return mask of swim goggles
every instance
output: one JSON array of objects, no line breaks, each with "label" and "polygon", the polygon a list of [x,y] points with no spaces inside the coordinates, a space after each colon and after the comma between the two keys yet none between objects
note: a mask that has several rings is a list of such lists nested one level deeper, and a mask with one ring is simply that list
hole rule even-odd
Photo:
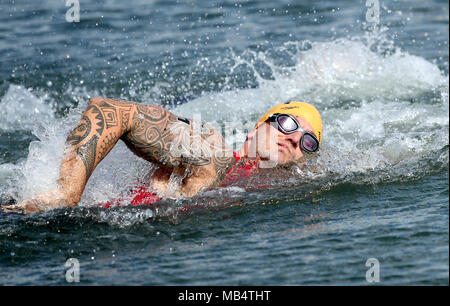
[{"label": "swim goggles", "polygon": [[300,148],[304,151],[308,153],[312,153],[316,152],[319,148],[319,142],[314,134],[303,129],[294,117],[288,114],[274,113],[266,120],[272,122],[276,122],[278,130],[285,134],[291,134],[295,132],[299,131],[303,134],[300,140]]}]

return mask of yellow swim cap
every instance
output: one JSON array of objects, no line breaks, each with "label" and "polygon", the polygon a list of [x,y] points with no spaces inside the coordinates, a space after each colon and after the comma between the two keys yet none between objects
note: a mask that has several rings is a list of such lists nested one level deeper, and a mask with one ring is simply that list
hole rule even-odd
[{"label": "yellow swim cap", "polygon": [[322,122],[321,117],[317,109],[312,105],[308,103],[304,102],[291,101],[283,104],[279,104],[272,108],[261,117],[258,121],[258,123],[264,122],[268,119],[270,115],[277,113],[283,113],[287,114],[296,115],[304,118],[312,127],[316,136],[318,139],[320,144],[322,140]]}]

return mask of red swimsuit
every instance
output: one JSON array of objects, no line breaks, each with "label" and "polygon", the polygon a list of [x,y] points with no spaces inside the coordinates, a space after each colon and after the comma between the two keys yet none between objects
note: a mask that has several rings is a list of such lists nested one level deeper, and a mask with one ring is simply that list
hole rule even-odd
[{"label": "red swimsuit", "polygon": [[[227,172],[225,181],[220,187],[226,186],[230,181],[235,181],[239,178],[246,177],[250,177],[253,170],[257,168],[256,162],[252,161],[245,163],[238,164],[241,158],[238,153],[234,152],[235,163]],[[130,203],[133,206],[143,205],[147,204],[151,204],[156,202],[161,201],[161,198],[154,194],[153,192],[149,191],[149,187],[141,186],[132,189],[129,194],[132,199]],[[104,204],[99,205],[105,208],[109,208],[112,206],[120,206],[124,199],[113,199]]]}]

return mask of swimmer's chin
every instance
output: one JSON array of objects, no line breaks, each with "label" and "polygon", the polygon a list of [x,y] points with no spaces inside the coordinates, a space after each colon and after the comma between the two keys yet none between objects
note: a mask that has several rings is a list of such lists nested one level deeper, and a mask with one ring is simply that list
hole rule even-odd
[{"label": "swimmer's chin", "polygon": [[283,160],[275,159],[260,159],[259,162],[258,167],[261,168],[278,168],[282,167],[284,168],[288,168],[295,165],[297,162],[298,161],[286,160],[288,161],[281,159]]},{"label": "swimmer's chin", "polygon": [[284,156],[280,154],[275,158],[260,158],[259,163],[259,168],[291,168],[291,167],[305,163],[305,156],[302,156],[301,158],[294,160]]}]

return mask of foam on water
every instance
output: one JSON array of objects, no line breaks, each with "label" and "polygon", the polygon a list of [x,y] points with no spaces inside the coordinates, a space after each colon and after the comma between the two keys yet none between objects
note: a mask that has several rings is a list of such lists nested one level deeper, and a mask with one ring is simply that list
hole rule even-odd
[{"label": "foam on water", "polygon": [[0,109],[0,129],[8,131],[17,130],[30,130],[41,121],[48,121],[55,117],[52,107],[52,103],[49,101],[49,97],[45,94],[38,98],[34,93],[32,89],[27,89],[19,85],[10,84],[7,91],[2,98],[0,104],[2,106]]},{"label": "foam on water", "polygon": [[[448,165],[448,150],[443,150],[448,144],[449,99],[448,76],[443,75],[436,65],[422,58],[397,49],[373,51],[375,43],[357,39],[340,39],[328,42],[289,42],[276,51],[287,55],[294,64],[289,66],[278,66],[268,53],[248,51],[240,55],[230,55],[236,65],[248,65],[253,70],[258,83],[257,88],[235,90],[209,93],[172,109],[175,114],[190,117],[201,115],[201,119],[209,122],[216,127],[226,122],[226,129],[236,129],[236,134],[226,139],[229,144],[237,143],[237,148],[242,144],[247,130],[251,129],[259,116],[270,107],[283,101],[296,100],[310,101],[316,105],[322,113],[324,125],[323,144],[320,155],[294,171],[302,180],[306,176],[312,180],[332,175],[355,182],[378,182],[387,179],[401,179],[407,174],[414,176],[429,170],[415,166],[424,161],[425,165],[435,165],[438,160],[443,166]],[[31,143],[28,158],[15,164],[0,164],[1,195],[13,195],[19,200],[55,186],[66,135],[75,124],[86,102],[80,104],[63,119],[56,119],[46,97],[36,96],[30,91],[11,84],[0,103],[5,106],[0,114],[1,122],[0,129],[8,130],[23,129],[32,130],[39,140]],[[141,181],[152,166],[133,155],[123,144],[119,143],[95,171],[88,184],[80,205],[90,205],[120,196],[127,188]],[[253,61],[243,59],[251,57],[263,62],[272,72],[272,78],[268,79],[259,74]],[[96,93],[84,93],[85,101]],[[242,189],[236,189],[237,196],[242,193]],[[143,102],[150,104],[156,104],[151,100]],[[365,180],[355,174],[364,175]]]}]

